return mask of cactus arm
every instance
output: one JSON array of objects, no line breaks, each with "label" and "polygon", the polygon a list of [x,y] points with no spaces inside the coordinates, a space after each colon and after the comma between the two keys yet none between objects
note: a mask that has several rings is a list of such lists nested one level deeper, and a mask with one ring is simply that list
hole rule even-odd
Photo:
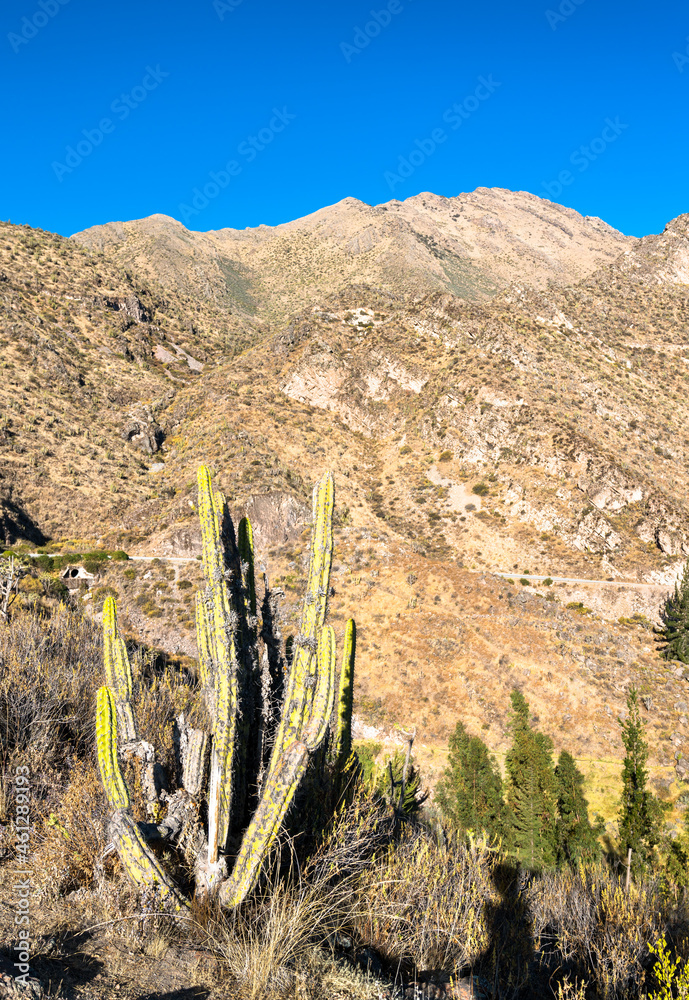
[{"label": "cactus arm", "polygon": [[245,596],[246,615],[256,617],[256,598],[254,564],[254,548],[252,527],[248,518],[242,518],[239,524],[238,535],[238,547],[241,564],[242,583]]},{"label": "cactus arm", "polygon": [[236,809],[237,819],[243,828],[248,823],[251,809],[257,801],[256,796],[262,770],[263,750],[263,719],[265,710],[261,698],[262,693],[259,658],[257,605],[255,579],[253,530],[247,517],[241,519],[238,527],[237,546],[240,586],[237,602],[241,607],[242,626],[239,632],[239,639],[243,669],[241,682],[239,686],[240,720],[240,750],[237,761],[237,780],[243,794],[237,796]]},{"label": "cactus arm", "polygon": [[201,593],[196,594],[196,624],[197,642],[199,654],[199,667],[202,693],[209,715],[211,719],[215,717],[215,676],[214,657],[212,647],[212,632],[205,600]]},{"label": "cactus arm", "polygon": [[220,903],[226,907],[235,907],[244,900],[255,884],[262,862],[275,839],[308,763],[309,751],[304,742],[297,742],[291,746],[278,762],[245,835],[231,877],[220,887]]},{"label": "cactus arm", "polygon": [[274,747],[269,769],[270,774],[285,748],[297,738],[302,724],[306,699],[307,681],[312,669],[313,654],[316,649],[316,635],[325,618],[332,554],[332,516],[334,501],[334,487],[332,474],[327,472],[313,490],[313,510],[314,514],[309,574],[300,627],[284,700],[284,708]]},{"label": "cactus arm", "polygon": [[309,720],[304,733],[303,739],[310,753],[315,751],[323,740],[326,734],[332,712],[334,701],[336,648],[335,635],[332,627],[326,626],[320,630],[318,642],[316,684],[309,713]]},{"label": "cactus arm", "polygon": [[106,796],[111,809],[115,810],[128,808],[130,804],[129,792],[120,770],[117,755],[117,719],[114,695],[108,686],[102,686],[97,693],[96,736],[99,768]]},{"label": "cactus arm", "polygon": [[220,898],[222,905],[230,907],[236,906],[245,898],[255,884],[262,861],[268,854],[307,767],[310,754],[317,749],[325,736],[334,702],[334,683],[336,652],[334,630],[329,626],[322,629],[319,634],[315,689],[310,687],[312,700],[309,716],[303,739],[293,742],[281,756],[267,781],[257,809],[244,836],[232,875],[221,889]]},{"label": "cactus arm", "polygon": [[118,854],[132,881],[140,886],[157,890],[165,901],[173,904],[176,910],[188,907],[188,904],[164,871],[148,846],[137,824],[128,812],[118,809],[111,819],[109,831],[112,840],[116,847]]},{"label": "cactus arm", "polygon": [[202,546],[204,574],[209,584],[216,582],[224,577],[224,568],[222,554],[221,531],[219,518],[220,510],[218,506],[219,497],[213,492],[211,481],[210,470],[204,466],[200,466],[197,476],[198,486],[198,505],[202,536]]},{"label": "cactus arm", "polygon": [[104,659],[105,663],[106,683],[114,695],[120,726],[122,743],[137,740],[137,734],[131,705],[132,689],[132,680],[131,669],[125,644],[120,634],[117,622],[116,603],[110,594],[104,602],[103,611]]},{"label": "cactus arm", "polygon": [[[203,613],[196,611],[205,634],[199,641],[206,654],[212,658],[214,682],[213,750],[220,767],[218,786],[219,801],[218,846],[224,851],[229,829],[233,786],[232,778],[236,744],[237,714],[237,680],[238,666],[235,646],[236,612],[232,605],[225,574],[220,515],[225,505],[222,495],[213,493],[209,470],[202,466],[198,471],[199,496],[198,501],[202,535],[204,569],[207,582],[207,596]],[[210,669],[207,674],[210,683]]]},{"label": "cactus arm", "polygon": [[236,671],[234,676],[228,671],[219,670],[216,676],[216,716],[213,745],[213,752],[219,767],[218,788],[219,806],[218,829],[218,846],[224,851],[229,829],[232,800],[232,773],[235,750],[237,696],[236,695]]},{"label": "cactus arm", "polygon": [[335,746],[335,758],[338,771],[343,770],[351,752],[351,727],[353,707],[353,695],[356,642],[356,627],[353,619],[349,619],[345,628],[344,644],[338,696],[336,745]]}]

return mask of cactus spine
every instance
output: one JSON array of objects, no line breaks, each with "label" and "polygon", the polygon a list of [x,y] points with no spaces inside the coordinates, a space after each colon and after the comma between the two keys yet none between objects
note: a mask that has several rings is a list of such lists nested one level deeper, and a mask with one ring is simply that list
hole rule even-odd
[{"label": "cactus spine", "polygon": [[[333,546],[332,519],[334,496],[333,476],[328,472],[314,488],[312,541],[307,589],[283,699],[282,711],[268,761],[269,732],[274,718],[270,697],[268,655],[273,650],[273,664],[279,628],[266,584],[262,625],[258,622],[254,570],[253,533],[248,519],[241,520],[236,542],[223,496],[213,491],[209,469],[201,467],[198,474],[199,502],[206,590],[197,596],[196,613],[201,689],[211,723],[211,737],[187,726],[182,715],[177,719],[179,770],[184,787],[166,798],[167,816],[160,824],[138,824],[132,819],[128,791],[117,762],[118,724],[126,734],[125,748],[141,746],[152,750],[146,759],[153,768],[152,747],[137,740],[131,704],[132,685],[126,649],[117,630],[115,602],[108,598],[104,612],[107,686],[99,690],[97,710],[98,759],[112,814],[111,836],[134,883],[155,888],[177,908],[185,902],[146,844],[149,839],[170,840],[188,854],[191,845],[199,891],[218,890],[221,904],[236,907],[250,893],[308,766],[310,757],[326,739],[335,698],[336,643],[333,628],[324,626]],[[351,719],[355,628],[352,620],[347,623],[338,701],[337,766],[348,758],[351,747]],[[229,878],[225,853],[230,831],[245,831]],[[207,783],[208,840],[198,822],[200,800]],[[264,674],[261,681],[259,638],[264,642]],[[250,819],[247,810],[255,793],[258,802]],[[210,781],[206,780],[210,748]]]}]

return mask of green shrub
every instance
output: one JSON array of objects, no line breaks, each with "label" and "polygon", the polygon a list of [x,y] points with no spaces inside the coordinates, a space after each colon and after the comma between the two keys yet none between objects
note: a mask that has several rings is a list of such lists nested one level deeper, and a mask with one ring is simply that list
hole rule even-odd
[{"label": "green shrub", "polygon": [[183,590],[187,590],[191,589],[193,585],[191,581],[183,579],[177,582],[178,589]]},{"label": "green shrub", "polygon": [[111,553],[111,557],[113,561],[128,561],[129,557],[127,553],[122,550],[117,550]]},{"label": "green shrub", "polygon": [[554,582],[552,578],[548,577],[543,580],[543,586],[549,587],[552,586],[553,582]]},{"label": "green shrub", "polygon": [[582,602],[570,602],[566,604],[566,608],[573,611],[578,614],[583,615],[587,614],[591,614],[591,609],[587,608]]},{"label": "green shrub", "polygon": [[529,586],[530,584],[530,580],[524,577],[523,577],[519,579],[519,583],[523,586]]},{"label": "green shrub", "polygon": [[452,451],[448,450],[444,450],[439,457],[439,462],[445,462],[450,461],[453,457]]},{"label": "green shrub", "polygon": [[412,450],[410,446],[409,445],[405,445],[400,449],[399,454],[401,455],[405,455],[410,454]]},{"label": "green shrub", "polygon": [[472,493],[479,496],[487,496],[489,493],[489,489],[488,484],[482,481],[476,484],[472,487]]}]

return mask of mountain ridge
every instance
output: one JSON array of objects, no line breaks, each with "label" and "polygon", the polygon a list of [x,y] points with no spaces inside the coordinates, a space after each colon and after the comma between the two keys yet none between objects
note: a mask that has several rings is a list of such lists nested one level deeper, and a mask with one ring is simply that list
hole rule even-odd
[{"label": "mountain ridge", "polygon": [[301,218],[273,227],[263,225],[242,230],[227,228],[202,233],[190,231],[170,217],[157,215],[127,223],[110,223],[77,233],[71,239],[104,253],[112,259],[185,295],[201,280],[200,294],[259,319],[280,320],[337,287],[354,283],[423,294],[440,289],[478,302],[490,298],[516,278],[544,288],[548,281],[567,282],[581,279],[637,242],[597,219],[588,217],[525,192],[480,188],[451,199],[426,193],[374,206],[349,197]]}]

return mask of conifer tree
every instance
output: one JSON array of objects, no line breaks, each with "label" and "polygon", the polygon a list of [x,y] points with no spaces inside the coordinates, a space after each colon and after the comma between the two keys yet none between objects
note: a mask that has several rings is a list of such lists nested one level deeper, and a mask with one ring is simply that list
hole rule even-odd
[{"label": "conifer tree", "polygon": [[601,849],[597,839],[603,832],[604,826],[602,819],[598,816],[595,826],[591,825],[588,814],[588,804],[583,792],[584,775],[577,769],[573,756],[564,750],[560,753],[555,771],[558,817],[556,827],[557,857],[558,864],[576,865],[579,861],[592,862],[600,857]]},{"label": "conifer tree", "polygon": [[663,658],[669,660],[678,660],[685,663],[689,663],[689,561],[685,564],[681,582],[675,584],[674,593],[667,597],[660,611],[661,627],[654,629],[659,642],[664,644],[659,651]]},{"label": "conifer tree", "polygon": [[506,768],[509,780],[507,802],[511,815],[512,835],[516,857],[528,868],[537,870],[554,865],[556,858],[556,784],[552,756],[552,742],[549,737],[533,730],[529,723],[529,709],[527,701],[518,690],[511,693],[512,711],[510,721],[513,743],[506,756]]},{"label": "conifer tree", "polygon": [[637,691],[632,688],[627,697],[628,716],[624,722],[620,722],[622,730],[622,739],[626,753],[623,765],[623,785],[619,824],[620,839],[623,856],[631,849],[634,866],[638,869],[652,860],[655,847],[660,840],[663,806],[646,788],[648,773],[646,766],[648,755],[648,746],[645,736],[645,728],[640,716]]},{"label": "conifer tree", "polygon": [[485,743],[478,736],[470,737],[463,723],[459,721],[449,741],[448,767],[436,790],[436,801],[444,815],[464,831],[483,832],[491,838],[505,837],[506,831],[506,812],[503,796],[502,779],[495,759],[491,756]]}]

